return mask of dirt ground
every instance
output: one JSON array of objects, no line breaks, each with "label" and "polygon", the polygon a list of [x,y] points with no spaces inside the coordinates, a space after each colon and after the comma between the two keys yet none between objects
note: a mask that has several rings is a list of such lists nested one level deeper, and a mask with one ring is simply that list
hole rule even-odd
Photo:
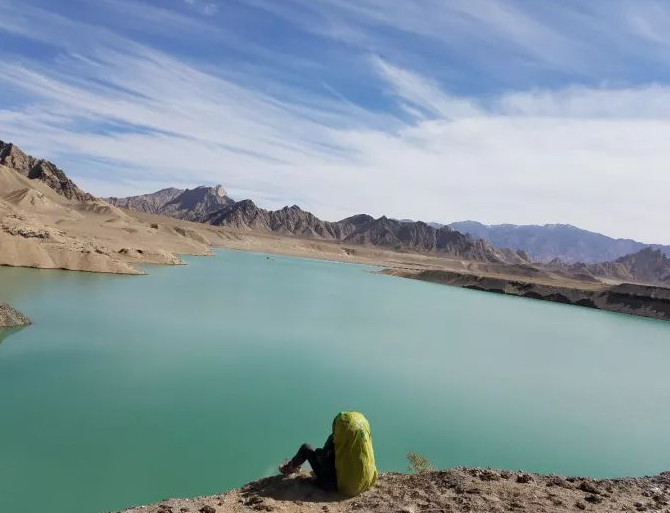
[{"label": "dirt ground", "polygon": [[430,471],[413,474],[383,473],[374,488],[354,498],[346,498],[334,493],[325,493],[316,488],[308,474],[300,474],[286,478],[278,476],[263,479],[223,494],[191,499],[168,499],[154,505],[125,510],[121,513],[238,513],[260,511],[269,511],[299,513],[316,512],[322,513],[363,512],[433,513],[442,512],[496,513],[511,512],[548,513],[589,511],[594,512],[670,512],[670,471],[653,477],[595,480],[588,478],[531,474],[520,471],[457,468],[443,471]]}]

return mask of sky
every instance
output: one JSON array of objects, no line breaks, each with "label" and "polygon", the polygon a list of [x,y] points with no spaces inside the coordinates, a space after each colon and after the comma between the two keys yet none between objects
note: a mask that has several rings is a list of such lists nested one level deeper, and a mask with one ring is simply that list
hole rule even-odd
[{"label": "sky", "polygon": [[170,186],[223,185],[234,199],[251,198],[266,209],[296,204],[325,219],[336,220],[358,212],[447,223],[471,218],[489,224],[505,223],[528,224],[567,223],[609,235],[670,244],[670,2],[661,0],[258,0],[0,0],[0,140],[14,142],[28,153],[54,161],[83,188],[99,196],[142,194]]}]

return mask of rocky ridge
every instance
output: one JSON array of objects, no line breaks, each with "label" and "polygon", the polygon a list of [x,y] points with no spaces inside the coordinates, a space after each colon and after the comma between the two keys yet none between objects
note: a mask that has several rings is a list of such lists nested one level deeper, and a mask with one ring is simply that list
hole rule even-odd
[{"label": "rocky ridge", "polygon": [[601,285],[594,288],[586,288],[544,284],[518,278],[514,279],[442,270],[419,270],[385,269],[384,274],[483,291],[549,301],[665,320],[670,320],[670,289],[666,288],[625,283],[616,285]]},{"label": "rocky ridge", "polygon": [[566,264],[559,259],[552,260],[548,267],[562,270],[574,274],[581,274],[606,279],[630,282],[640,282],[650,284],[655,284],[666,287],[670,286],[670,260],[662,250],[649,247],[635,253],[623,256],[613,261],[590,264],[579,263],[570,265]]},{"label": "rocky ridge", "polygon": [[68,178],[66,174],[52,163],[46,160],[36,158],[26,154],[15,145],[11,143],[6,143],[0,140],[0,164],[12,169],[24,176],[32,180],[38,180],[44,183],[59,194],[67,199],[80,201],[95,200],[94,196],[81,190],[73,181]]},{"label": "rocky ridge", "polygon": [[227,194],[226,190],[222,186],[218,185],[213,187],[201,186],[191,189],[184,189],[168,188],[149,194],[122,198],[110,197],[105,200],[115,206],[147,213],[163,215],[179,219],[197,222],[206,222],[210,216],[235,203]]}]

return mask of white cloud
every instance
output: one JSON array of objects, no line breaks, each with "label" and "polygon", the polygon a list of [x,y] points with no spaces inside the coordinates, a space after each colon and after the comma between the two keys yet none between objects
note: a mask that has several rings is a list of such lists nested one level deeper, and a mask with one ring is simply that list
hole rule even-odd
[{"label": "white cloud", "polygon": [[215,15],[218,11],[218,5],[214,2],[207,1],[203,0],[183,0],[187,5],[195,9],[199,12],[207,16],[211,16]]},{"label": "white cloud", "polygon": [[[297,203],[330,220],[359,212],[446,222],[468,218],[490,223],[503,222],[529,223],[566,222],[612,235],[670,244],[667,234],[670,148],[670,88],[658,84],[639,87],[571,87],[503,93],[480,99],[450,94],[435,80],[380,57],[366,57],[370,77],[397,107],[397,115],[369,111],[325,87],[323,96],[287,86],[273,90],[250,74],[240,73],[232,79],[92,26],[55,18],[53,24],[31,18],[45,13],[30,13],[22,20],[13,20],[11,29],[29,35],[34,25],[46,27],[33,36],[56,46],[65,30],[76,30],[85,37],[82,45],[67,48],[54,68],[28,60],[6,59],[0,66],[0,84],[32,98],[24,107],[0,108],[1,138],[13,140],[34,154],[53,158],[86,187],[100,195],[146,192],[170,185],[191,186],[203,183],[221,183],[238,196],[249,195],[268,206]],[[367,0],[360,7],[374,7]]]}]

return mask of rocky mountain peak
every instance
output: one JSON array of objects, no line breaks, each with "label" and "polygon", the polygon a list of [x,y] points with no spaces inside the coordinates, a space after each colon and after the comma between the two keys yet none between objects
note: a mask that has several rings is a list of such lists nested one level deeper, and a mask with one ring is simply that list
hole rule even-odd
[{"label": "rocky mountain peak", "polygon": [[154,193],[123,198],[106,198],[110,203],[118,207],[155,214],[159,214],[182,219],[199,222],[205,222],[214,214],[235,203],[232,199],[227,196],[227,191],[220,185],[215,186],[200,186],[190,189],[165,188]]},{"label": "rocky mountain peak", "polygon": [[223,198],[228,196],[228,194],[225,188],[221,185],[217,185],[213,187],[212,188],[212,194],[218,197],[219,197]]}]

